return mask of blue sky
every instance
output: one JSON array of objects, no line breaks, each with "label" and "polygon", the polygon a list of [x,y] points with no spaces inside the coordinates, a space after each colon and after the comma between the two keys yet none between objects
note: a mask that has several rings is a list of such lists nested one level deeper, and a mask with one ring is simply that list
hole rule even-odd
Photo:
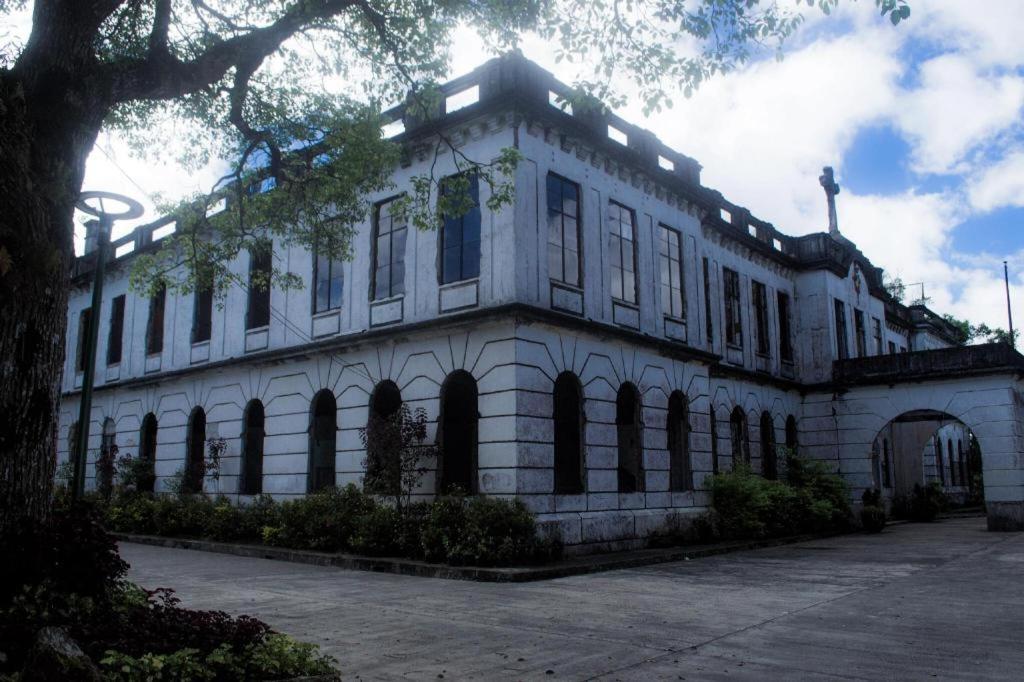
[{"label": "blue sky", "polygon": [[[876,264],[907,282],[924,282],[933,309],[1005,327],[1002,260],[1010,260],[1015,314],[1024,323],[1024,127],[1020,118],[1024,104],[1024,0],[912,0],[912,18],[897,28],[878,16],[872,0],[845,1],[831,18],[806,9],[808,19],[780,62],[768,55],[731,74],[714,78],[689,100],[677,95],[675,108],[644,119],[638,104],[618,112],[703,164],[703,181],[790,235],[820,231],[826,224],[824,197],[817,180],[823,165],[833,165],[842,190],[838,200],[840,228]],[[193,174],[168,163],[132,159],[120,140],[104,134],[90,160],[86,186],[122,187],[172,197],[209,187],[218,169]],[[468,30],[459,36],[452,57],[452,76],[465,73],[492,55]],[[556,64],[550,46],[528,36],[522,51],[568,82],[582,74],[569,64]],[[139,186],[127,186],[123,168]]]}]

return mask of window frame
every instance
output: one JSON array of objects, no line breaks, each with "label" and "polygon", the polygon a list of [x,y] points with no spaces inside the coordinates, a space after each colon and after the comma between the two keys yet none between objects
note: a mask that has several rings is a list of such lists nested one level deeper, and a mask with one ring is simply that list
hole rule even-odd
[{"label": "window frame", "polygon": [[[609,262],[609,271],[617,267],[624,273],[621,282],[621,297],[615,296],[614,283],[614,278],[610,276],[611,297],[613,301],[630,306],[639,307],[640,303],[639,294],[639,288],[637,284],[638,273],[637,219],[635,210],[624,204],[613,199],[608,199],[609,241],[614,243],[609,243],[609,249],[616,248],[619,254],[620,263],[624,263],[623,243],[628,241],[631,245],[632,281],[632,291],[633,301],[625,297],[626,291],[624,275],[626,271],[622,265],[614,266]],[[617,206],[619,210],[625,210],[630,217],[632,237],[627,240],[621,236],[622,219],[617,219],[616,223],[619,227],[618,231],[612,231],[611,206]]]},{"label": "window frame", "polygon": [[780,359],[786,363],[794,363],[794,349],[792,341],[791,300],[788,292],[777,290],[777,313],[779,317],[780,343]]},{"label": "window frame", "polygon": [[150,356],[162,353],[164,345],[164,336],[166,297],[166,288],[162,284],[149,300],[149,308],[147,314],[147,321],[145,347],[146,355]]},{"label": "window frame", "polygon": [[[438,285],[443,286],[479,279],[480,273],[480,263],[482,256],[483,221],[479,195],[479,178],[477,174],[469,172],[452,175],[442,179],[439,188],[439,200],[446,190],[446,184],[455,178],[465,175],[470,177],[469,193],[474,205],[467,212],[458,218],[459,224],[459,276],[453,279],[448,279],[445,267],[445,252],[447,248],[445,236],[447,232],[447,223],[449,219],[444,213],[439,211],[439,215],[441,223],[438,236],[438,260],[437,269]],[[467,218],[475,215],[477,223],[477,236],[475,240],[468,241],[477,243],[476,254],[476,274],[466,275],[465,246],[467,242],[465,238],[465,222]]]},{"label": "window frame", "polygon": [[[548,267],[548,277],[550,281],[558,284],[580,290],[584,289],[582,212],[581,189],[580,184],[550,170],[546,175],[545,186],[545,192],[547,203],[548,227],[547,243]],[[552,179],[558,180],[560,189],[567,185],[573,187],[576,193],[576,213],[574,217],[576,224],[576,267],[577,279],[575,283],[567,281],[565,277],[566,250],[565,245],[565,219],[567,215],[560,206],[555,212],[561,216],[561,244],[558,248],[561,256],[562,278],[552,276],[550,264],[551,260],[550,248],[554,245],[551,240],[551,222],[553,209],[550,200],[550,183]]]},{"label": "window frame", "polygon": [[702,257],[703,275],[705,318],[705,337],[707,344],[711,345],[714,341],[714,334],[713,311],[711,289],[711,275],[710,262],[708,256]]},{"label": "window frame", "polygon": [[854,307],[854,319],[855,341],[857,353],[857,357],[867,357],[867,340],[866,319],[864,311]]},{"label": "window frame", "polygon": [[211,287],[198,288],[194,291],[193,302],[193,315],[191,333],[191,344],[209,342],[212,337],[212,321],[213,291]]},{"label": "window frame", "polygon": [[[662,314],[666,317],[684,322],[687,318],[687,311],[685,291],[683,249],[683,237],[682,232],[663,223],[658,223],[658,250],[657,255],[658,261],[659,285],[661,289],[661,306]],[[679,314],[674,313],[674,291],[671,283],[673,262],[678,270],[678,294]],[[664,282],[663,259],[668,259],[669,283]],[[674,248],[669,240],[664,239],[665,235],[674,236],[677,242]],[[668,302],[668,311],[666,307],[665,288],[667,287],[672,300]],[[675,254],[675,260],[673,260],[673,250]]]},{"label": "window frame", "polygon": [[[378,262],[379,253],[378,244],[380,238],[380,224],[381,210],[385,205],[393,204],[403,197],[402,193],[377,201],[373,207],[371,228],[370,291],[370,301],[383,301],[405,295],[405,257],[408,246],[409,230],[408,216],[400,213],[403,223],[399,230],[404,230],[406,235],[400,259],[396,259],[396,251],[394,244],[396,230],[394,226],[396,214],[389,213],[388,217],[391,221],[391,226],[388,232],[388,243],[389,259],[387,266],[389,271],[387,295],[382,295],[378,289],[377,276],[382,264]],[[402,270],[402,280],[396,284],[394,280],[394,272],[395,266],[400,263]],[[344,289],[344,282],[342,276],[342,292]],[[396,293],[395,288],[401,289]]]},{"label": "window frame", "polygon": [[106,357],[108,366],[119,365],[123,358],[123,347],[124,319],[126,308],[126,295],[122,294],[112,298],[109,326],[108,330],[107,351]]},{"label": "window frame", "polygon": [[80,373],[84,372],[86,361],[86,357],[88,330],[91,323],[92,315],[92,306],[87,306],[80,311],[76,346],[75,361],[75,372]]},{"label": "window frame", "polygon": [[[250,258],[248,271],[247,290],[247,304],[245,320],[245,331],[251,331],[269,326],[271,315],[271,288],[270,279],[273,269],[273,247],[269,243],[265,251],[250,249],[249,254]],[[265,290],[254,288],[253,283],[253,274],[258,271],[266,271],[268,275],[267,286]],[[260,309],[260,303],[265,301],[265,312]],[[263,263],[265,257],[265,268]]]},{"label": "window frame", "polygon": [[846,316],[846,303],[837,298],[833,299],[835,333],[837,344],[837,359],[850,359],[847,319]]},{"label": "window frame", "polygon": [[872,317],[872,333],[875,344],[875,355],[883,355],[883,336],[881,320],[876,317]]},{"label": "window frame", "polygon": [[725,341],[727,346],[741,349],[743,345],[743,332],[741,300],[741,288],[739,272],[730,268],[723,266],[722,270],[723,284],[723,301],[725,308]]},{"label": "window frame", "polygon": [[755,315],[755,323],[756,341],[755,352],[759,355],[765,357],[771,357],[770,323],[768,305],[767,287],[764,283],[751,279],[751,294]]}]

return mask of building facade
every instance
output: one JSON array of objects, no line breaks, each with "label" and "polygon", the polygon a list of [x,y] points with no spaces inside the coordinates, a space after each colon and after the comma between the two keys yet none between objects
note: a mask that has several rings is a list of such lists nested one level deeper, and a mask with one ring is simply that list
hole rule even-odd
[{"label": "building facade", "polygon": [[[394,174],[394,189],[373,197],[374,209],[355,234],[351,261],[329,262],[304,249],[277,247],[268,255],[243,255],[231,267],[242,283],[272,267],[296,274],[309,284],[304,290],[233,288],[220,305],[207,295],[141,297],[128,288],[133,255],[155,248],[174,225],[166,218],[114,243],[104,288],[87,468],[91,478],[97,453],[109,446],[153,461],[159,492],[216,438],[226,442],[219,478],[191,481],[194,487],[244,500],[261,492],[287,499],[327,485],[362,484],[367,458],[360,433],[372,411],[386,413],[400,403],[425,408],[439,452],[418,492],[426,497],[455,484],[473,493],[520,497],[547,528],[579,551],[639,543],[657,527],[703,512],[709,502],[704,478],[742,459],[768,477],[785,473],[781,445],[829,462],[847,479],[857,500],[866,486],[894,494],[915,476],[922,482],[954,470],[934,467],[936,442],[976,440],[985,462],[985,490],[1003,528],[1024,522],[1020,356],[1006,348],[981,361],[964,356],[949,325],[923,306],[902,306],[885,292],[880,271],[839,231],[790,237],[700,183],[700,165],[612,114],[572,114],[566,86],[518,55],[508,54],[445,86],[440,110],[426,122],[392,111],[407,158]],[[513,204],[491,212],[487,183],[470,182],[474,208],[435,231],[416,230],[391,205],[433,163],[436,178],[458,172],[448,157],[433,158],[439,131],[470,158],[487,163],[508,146],[520,151]],[[89,277],[96,255],[80,258],[70,308],[59,456],[70,457],[82,379],[81,329],[90,314]],[[923,440],[892,438],[912,412],[919,423],[936,422]],[[876,452],[886,438],[912,455]],[[899,468],[900,456],[917,458],[920,466]],[[935,353],[956,356],[936,365]]]}]

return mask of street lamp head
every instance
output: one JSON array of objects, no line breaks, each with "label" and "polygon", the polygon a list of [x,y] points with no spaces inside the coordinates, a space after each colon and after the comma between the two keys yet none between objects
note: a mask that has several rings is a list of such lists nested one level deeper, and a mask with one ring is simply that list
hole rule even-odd
[{"label": "street lamp head", "polygon": [[[131,219],[139,217],[145,212],[142,205],[134,199],[116,193],[103,191],[82,191],[76,204],[76,208],[109,224],[117,220]],[[108,211],[107,203],[114,204]]]}]

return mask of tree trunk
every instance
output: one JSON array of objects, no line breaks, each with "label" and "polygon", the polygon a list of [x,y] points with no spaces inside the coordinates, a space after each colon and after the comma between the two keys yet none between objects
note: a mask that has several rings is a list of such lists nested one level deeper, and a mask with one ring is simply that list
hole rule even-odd
[{"label": "tree trunk", "polygon": [[85,162],[107,109],[98,98],[88,96],[87,85],[80,81],[70,88],[67,73],[56,73],[50,64],[46,69],[14,71],[0,74],[0,537],[21,519],[40,521],[46,518],[51,500],[56,450],[56,435],[65,344],[70,265],[74,262],[73,239],[73,213],[84,173]]}]

